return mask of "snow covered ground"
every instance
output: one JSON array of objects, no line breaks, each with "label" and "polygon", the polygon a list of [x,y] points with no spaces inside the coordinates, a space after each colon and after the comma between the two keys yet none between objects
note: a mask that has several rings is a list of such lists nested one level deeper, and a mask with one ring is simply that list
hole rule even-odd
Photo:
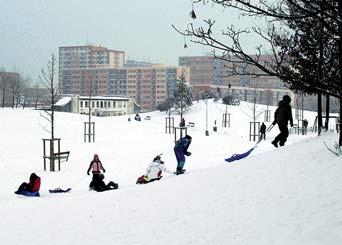
[{"label": "snow covered ground", "polygon": [[[279,131],[275,128],[249,157],[229,164],[223,160],[235,153],[245,152],[255,143],[248,141],[249,117],[245,114],[252,114],[245,103],[238,107],[228,107],[232,117],[231,128],[221,128],[222,113],[226,110],[224,105],[210,101],[208,105],[208,128],[211,136],[205,136],[205,102],[194,103],[192,110],[185,114],[186,121],[195,122],[195,127],[188,129],[193,141],[189,149],[192,153],[185,165],[188,173],[178,176],[165,174],[161,181],[139,186],[135,185],[136,178],[143,174],[155,155],[163,153],[162,158],[169,169],[176,169],[176,160],[173,153],[174,136],[165,134],[165,113],[159,112],[147,113],[152,119],[128,122],[127,116],[102,118],[92,117],[96,124],[96,143],[83,143],[83,122],[87,120],[87,116],[64,113],[56,113],[56,137],[60,137],[62,151],[71,150],[69,161],[62,164],[60,172],[43,172],[42,139],[50,135],[42,129],[49,125],[37,112],[29,109],[0,109],[0,147],[1,151],[0,170],[0,236],[1,244],[50,245],[78,244],[82,245],[93,244],[234,244],[285,244],[342,244],[342,169],[341,158],[336,157],[323,147],[323,140],[331,143],[337,139],[337,134],[328,133],[319,138],[310,132],[308,136],[290,135],[285,147],[275,149],[269,142]],[[107,171],[105,181],[112,180],[120,184],[120,189],[101,193],[87,191],[91,177],[85,174],[94,153],[98,154]],[[41,198],[32,198],[18,196],[13,193],[22,181],[27,181],[31,171],[42,177]],[[72,192],[64,194],[49,194],[47,189],[72,187]],[[304,112],[311,127],[315,116],[312,112]],[[212,132],[213,121],[217,120],[218,132]],[[176,125],[179,121],[179,115],[174,115]]]}]

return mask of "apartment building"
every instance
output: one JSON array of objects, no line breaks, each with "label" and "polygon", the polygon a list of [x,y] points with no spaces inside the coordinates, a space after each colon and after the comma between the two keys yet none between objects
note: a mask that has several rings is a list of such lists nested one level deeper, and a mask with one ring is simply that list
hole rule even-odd
[{"label": "apartment building", "polygon": [[[249,66],[246,64],[240,68],[241,73],[246,75],[241,75],[229,76],[229,69],[234,66],[234,62],[229,62],[218,59],[211,56],[184,56],[179,58],[179,66],[186,66],[190,68],[190,84],[194,90],[194,98],[199,98],[201,93],[210,87],[211,89],[217,91],[218,88],[222,94],[226,94],[231,93],[243,100],[252,101],[257,93],[258,100],[263,103],[267,103],[265,101],[271,100],[273,104],[277,103],[277,99],[282,97],[282,95],[292,93],[284,85],[284,83],[277,78],[268,76],[251,76],[247,74],[258,72],[254,67]],[[261,56],[260,61],[267,62],[267,56]],[[256,93],[255,90],[259,91]]]},{"label": "apartment building", "polygon": [[145,62],[130,61],[124,65],[124,52],[111,50],[98,46],[76,46],[74,47],[61,47],[59,52],[60,56],[59,85],[62,94],[77,94],[83,96],[89,96],[90,92],[94,96],[128,96],[135,99],[141,111],[154,110],[158,104],[167,98],[173,96],[176,81],[183,72],[187,79],[190,79],[190,72],[189,68],[176,67],[159,64],[153,64]]}]

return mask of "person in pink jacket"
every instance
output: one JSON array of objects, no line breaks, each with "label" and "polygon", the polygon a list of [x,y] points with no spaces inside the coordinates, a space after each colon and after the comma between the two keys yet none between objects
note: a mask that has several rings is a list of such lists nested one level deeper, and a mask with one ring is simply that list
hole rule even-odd
[{"label": "person in pink jacket", "polygon": [[98,155],[96,154],[94,154],[93,160],[91,162],[87,171],[87,174],[90,175],[90,170],[91,170],[93,175],[92,180],[90,183],[89,187],[92,188],[93,188],[93,182],[99,179],[99,175],[106,172],[100,160]]}]

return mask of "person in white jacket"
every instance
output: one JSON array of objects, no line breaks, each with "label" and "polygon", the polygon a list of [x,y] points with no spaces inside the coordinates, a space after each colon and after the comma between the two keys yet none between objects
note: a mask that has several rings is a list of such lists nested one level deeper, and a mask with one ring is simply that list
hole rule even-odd
[{"label": "person in white jacket", "polygon": [[150,163],[146,171],[145,175],[142,176],[138,178],[136,184],[143,184],[151,182],[156,180],[160,180],[162,177],[162,173],[165,172],[172,174],[175,172],[169,170],[165,167],[164,163],[161,159],[160,155],[159,155],[154,158],[152,163]]}]

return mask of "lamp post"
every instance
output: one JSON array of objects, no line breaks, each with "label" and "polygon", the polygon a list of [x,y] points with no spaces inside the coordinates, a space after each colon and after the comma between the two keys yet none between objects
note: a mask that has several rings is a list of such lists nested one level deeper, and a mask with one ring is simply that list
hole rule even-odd
[{"label": "lamp post", "polygon": [[205,135],[208,136],[209,136],[208,125],[208,102],[209,96],[207,93],[206,98],[207,96],[206,100],[205,104],[206,102],[206,126]]}]

